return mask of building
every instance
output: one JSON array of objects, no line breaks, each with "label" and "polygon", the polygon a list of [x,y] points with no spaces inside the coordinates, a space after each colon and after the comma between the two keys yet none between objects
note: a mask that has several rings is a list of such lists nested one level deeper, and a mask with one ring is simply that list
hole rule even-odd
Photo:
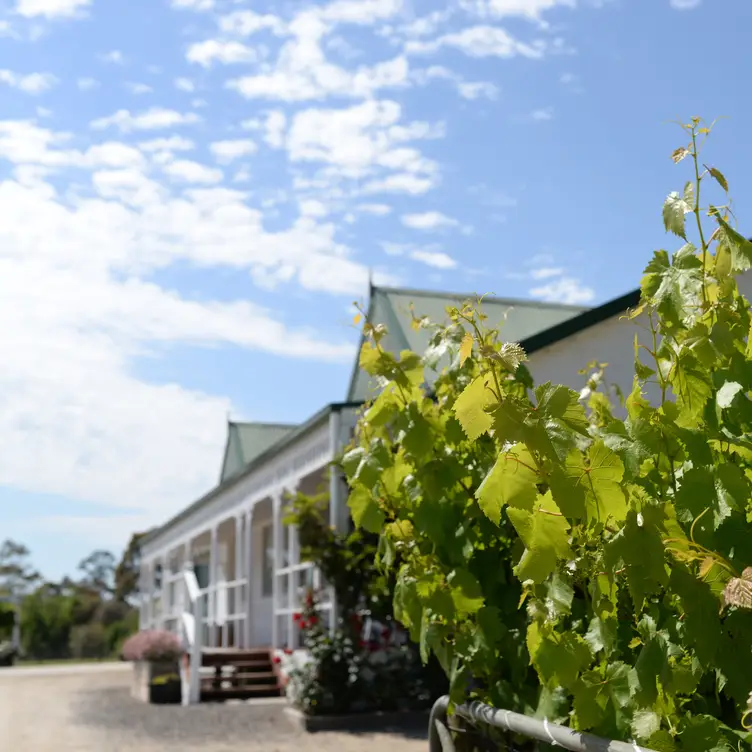
[{"label": "building", "polygon": [[[369,376],[358,368],[357,353],[345,402],[327,405],[300,426],[230,423],[219,485],[146,536],[141,545],[142,628],[164,627],[178,632],[187,603],[182,571],[190,562],[204,598],[198,634],[202,646],[212,648],[295,648],[299,639],[293,619],[306,585],[319,585],[318,574],[311,565],[300,560],[295,529],[282,523],[285,494],[298,490],[314,494],[326,480],[330,488],[330,523],[342,529],[349,521],[343,480],[327,468],[350,441],[360,405],[369,396]],[[529,355],[529,367],[537,383],[552,381],[579,389],[585,384],[580,370],[593,360],[609,363],[608,380],[626,390],[632,387],[634,335],[646,321],[624,319],[623,314],[639,302],[639,289],[594,308],[492,298],[485,299],[483,306],[491,324],[503,321],[502,338],[521,343]],[[428,344],[428,333],[411,328],[411,303],[416,314],[443,321],[446,306],[462,302],[470,296],[412,290],[372,287],[367,315],[372,324],[384,323],[389,331],[382,344],[395,353],[407,348],[422,353]],[[744,293],[749,294],[750,274],[739,280]],[[333,611],[331,597],[321,604],[325,614]]]}]

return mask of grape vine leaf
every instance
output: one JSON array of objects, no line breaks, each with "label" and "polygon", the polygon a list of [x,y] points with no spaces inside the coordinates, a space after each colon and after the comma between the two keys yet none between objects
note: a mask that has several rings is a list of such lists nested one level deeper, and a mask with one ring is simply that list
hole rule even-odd
[{"label": "grape vine leaf", "polygon": [[743,390],[742,385],[734,381],[726,381],[716,394],[716,403],[720,409],[724,409],[730,407],[736,395]]},{"label": "grape vine leaf", "polygon": [[734,229],[717,213],[715,216],[719,226],[718,231],[718,238],[719,246],[724,246],[728,248],[731,254],[733,271],[744,271],[752,267],[752,242],[739,233]]},{"label": "grape vine leaf", "polygon": [[542,635],[536,651],[531,658],[542,679],[546,683],[554,682],[568,689],[573,686],[580,672],[590,664],[592,657],[590,649],[586,641],[579,635],[573,632],[566,632],[562,633],[546,630]]},{"label": "grape vine leaf", "polygon": [[661,722],[660,716],[655,711],[643,709],[636,712],[633,717],[631,727],[634,737],[638,740],[647,742],[660,728]]},{"label": "grape vine leaf", "polygon": [[538,403],[538,412],[549,419],[560,422],[575,432],[588,436],[589,422],[584,407],[580,401],[577,392],[565,386],[557,385],[555,386],[548,382],[536,388],[535,392]]},{"label": "grape vine leaf", "polygon": [[382,512],[372,494],[368,489],[361,485],[357,485],[351,490],[348,500],[348,505],[350,509],[353,520],[356,526],[371,532],[377,533],[381,532],[385,519],[384,513]]},{"label": "grape vine leaf", "polygon": [[532,580],[538,583],[542,582],[556,569],[557,561],[572,556],[568,534],[570,527],[554,502],[549,490],[544,496],[539,497],[533,512],[523,509],[508,507],[507,514],[526,547],[515,569],[515,573],[521,581]]},{"label": "grape vine leaf", "polygon": [[478,488],[475,495],[483,512],[493,522],[499,526],[501,519],[501,510],[506,505],[523,509],[532,510],[537,494],[536,484],[538,480],[538,474],[535,469],[535,461],[524,444],[517,444],[499,455],[495,463]]},{"label": "grape vine leaf", "polygon": [[455,402],[453,409],[456,417],[469,439],[473,442],[489,430],[493,423],[493,417],[485,410],[496,401],[494,396],[490,389],[491,378],[489,374],[484,374],[477,377],[464,389]]},{"label": "grape vine leaf", "polygon": [[692,207],[687,201],[685,197],[681,196],[676,191],[669,194],[664,203],[663,210],[663,218],[665,229],[685,239],[686,239],[685,224],[685,214],[692,211]]},{"label": "grape vine leaf", "polygon": [[464,365],[465,361],[471,356],[474,342],[473,336],[469,332],[464,335],[461,343],[459,352],[460,366]]},{"label": "grape vine leaf", "polygon": [[728,193],[729,189],[728,183],[725,177],[721,171],[714,167],[707,167],[708,171],[711,176],[715,179],[725,192]]},{"label": "grape vine leaf", "polygon": [[707,373],[702,370],[694,357],[686,351],[682,351],[674,360],[671,368],[672,388],[676,395],[678,404],[684,417],[690,421],[702,413],[706,403],[712,392],[712,388]]},{"label": "grape vine leaf", "polygon": [[484,598],[480,585],[475,577],[466,569],[455,569],[447,578],[447,582],[451,588],[451,596],[457,613],[461,615],[473,614],[483,607],[484,603]]},{"label": "grape vine leaf", "polygon": [[625,519],[627,510],[627,499],[620,483],[624,474],[624,466],[619,456],[606,445],[602,439],[598,439],[589,447],[587,464],[581,460],[576,464],[568,461],[565,472],[575,484],[583,489],[586,502],[586,514],[589,521],[606,522],[609,518],[619,522]]}]

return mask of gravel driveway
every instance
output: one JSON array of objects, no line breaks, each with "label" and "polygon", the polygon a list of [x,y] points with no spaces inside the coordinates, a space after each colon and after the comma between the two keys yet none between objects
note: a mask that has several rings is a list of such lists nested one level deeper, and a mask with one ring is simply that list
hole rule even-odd
[{"label": "gravel driveway", "polygon": [[322,733],[309,735],[293,730],[282,714],[282,704],[277,701],[230,704],[207,704],[189,708],[177,706],[150,706],[131,699],[129,695],[130,672],[126,666],[100,666],[95,670],[58,670],[20,669],[0,670],[0,745],[1,749],[40,752],[159,752],[203,750],[210,752],[320,752],[334,750],[341,752],[428,752],[425,732],[368,734]]}]

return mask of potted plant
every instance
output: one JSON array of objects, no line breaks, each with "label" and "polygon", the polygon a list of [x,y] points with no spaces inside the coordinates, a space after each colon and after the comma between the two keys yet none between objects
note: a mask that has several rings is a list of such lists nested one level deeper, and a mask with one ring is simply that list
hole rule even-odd
[{"label": "potted plant", "polygon": [[181,680],[179,674],[167,674],[158,676],[151,681],[149,689],[150,693],[149,701],[153,704],[179,704],[181,701]]},{"label": "potted plant", "polygon": [[[179,661],[183,652],[180,642],[176,635],[166,630],[145,630],[134,635],[124,643],[122,653],[124,660],[133,662],[134,670],[131,696],[146,702],[160,702],[159,698],[163,697],[172,690],[174,683],[173,677],[179,677]],[[177,696],[180,702],[180,682],[177,678],[178,691]]]}]

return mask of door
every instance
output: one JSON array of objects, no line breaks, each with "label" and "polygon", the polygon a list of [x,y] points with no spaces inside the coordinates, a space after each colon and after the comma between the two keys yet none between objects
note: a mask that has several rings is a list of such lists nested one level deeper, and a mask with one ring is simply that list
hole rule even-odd
[{"label": "door", "polygon": [[253,564],[251,568],[251,589],[252,601],[251,605],[252,631],[252,641],[254,646],[261,647],[270,646],[272,641],[273,607],[272,590],[273,586],[274,568],[273,526],[270,522],[253,527],[253,539],[252,552]]}]

